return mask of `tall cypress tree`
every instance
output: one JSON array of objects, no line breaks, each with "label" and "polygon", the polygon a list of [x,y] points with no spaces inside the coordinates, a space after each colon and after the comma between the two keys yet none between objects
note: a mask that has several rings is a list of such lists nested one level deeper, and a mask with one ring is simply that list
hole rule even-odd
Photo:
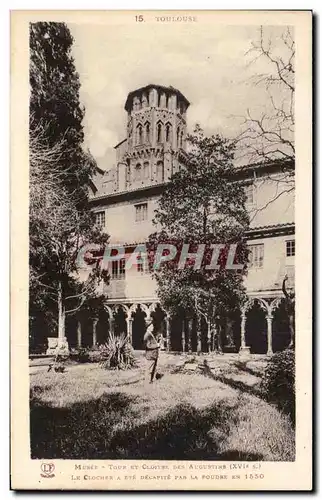
[{"label": "tall cypress tree", "polygon": [[60,168],[69,173],[65,178],[65,184],[72,193],[77,184],[77,195],[79,200],[81,188],[86,193],[87,186],[94,167],[94,163],[91,157],[83,151],[82,146],[84,135],[82,122],[85,111],[80,103],[79,96],[80,82],[72,54],[73,37],[65,23],[44,22],[30,23],[30,129],[31,133],[41,126],[45,132],[45,138],[49,148],[55,147],[59,142],[64,142],[64,147],[60,159]]},{"label": "tall cypress tree", "polygon": [[65,336],[66,315],[75,313],[84,306],[87,300],[97,296],[97,285],[102,278],[107,279],[107,273],[96,267],[86,276],[81,279],[79,273],[81,265],[77,258],[82,247],[88,243],[104,245],[108,238],[95,224],[95,220],[88,203],[88,192],[91,175],[95,167],[95,162],[90,154],[84,151],[82,145],[84,138],[82,121],[84,116],[84,108],[80,105],[79,96],[80,83],[72,55],[73,38],[67,26],[63,23],[40,22],[30,25],[30,226],[30,316],[36,320],[40,316],[54,320],[54,327],[61,339]]}]

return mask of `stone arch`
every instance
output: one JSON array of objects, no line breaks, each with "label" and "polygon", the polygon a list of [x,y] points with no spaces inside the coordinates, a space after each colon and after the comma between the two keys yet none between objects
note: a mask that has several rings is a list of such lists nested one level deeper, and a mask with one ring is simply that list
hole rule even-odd
[{"label": "stone arch", "polygon": [[289,326],[289,318],[285,306],[285,302],[284,297],[279,297],[274,299],[270,305],[271,311],[272,333],[272,347],[274,352],[281,351],[285,349],[289,346],[291,340],[291,336]]},{"label": "stone arch", "polygon": [[109,316],[110,319],[114,318],[113,317],[113,309],[108,305],[106,303],[104,307]]},{"label": "stone arch", "polygon": [[135,165],[134,180],[137,181],[141,180],[142,176],[142,166],[140,162],[139,162]]},{"label": "stone arch", "polygon": [[179,146],[179,142],[180,132],[180,128],[178,125],[176,132],[176,142],[178,148]]},{"label": "stone arch", "polygon": [[146,144],[150,144],[151,140],[151,131],[150,122],[148,121],[146,121],[144,125],[145,137],[145,142]]},{"label": "stone arch", "polygon": [[136,144],[138,145],[142,145],[143,143],[143,127],[141,123],[138,123],[136,127]]},{"label": "stone arch", "polygon": [[124,310],[123,311],[127,314],[128,314],[129,308],[126,304],[121,303],[119,304],[115,304],[112,306],[112,310],[113,314],[119,310],[120,308]]},{"label": "stone arch", "polygon": [[180,135],[180,148],[184,147],[183,146],[184,139],[184,135],[183,130],[181,130]]},{"label": "stone arch", "polygon": [[162,160],[158,160],[156,166],[156,172],[157,182],[159,183],[164,181],[164,163]]},{"label": "stone arch", "polygon": [[282,297],[277,297],[270,303],[269,308],[270,312],[272,313],[281,305],[282,301]]},{"label": "stone arch", "polygon": [[124,304],[115,304],[112,309],[113,311],[113,328],[115,335],[119,335],[123,333],[127,334],[127,321],[126,321],[128,314],[128,307]]},{"label": "stone arch", "polygon": [[142,95],[141,104],[142,102],[142,107],[147,107],[148,105],[148,99],[146,94],[144,92]]},{"label": "stone arch", "polygon": [[157,143],[161,143],[163,140],[163,123],[160,121],[158,121],[156,125],[156,130],[157,134],[156,135],[157,139]]},{"label": "stone arch", "polygon": [[146,331],[146,321],[149,316],[149,312],[148,308],[145,304],[135,303],[130,307],[130,311],[132,323],[132,344],[135,350],[143,350],[144,348],[143,338]]},{"label": "stone arch", "polygon": [[141,108],[141,102],[138,96],[135,96],[133,99],[133,107],[134,111],[140,110]]},{"label": "stone arch", "polygon": [[165,140],[167,143],[171,143],[172,141],[172,126],[168,121],[165,125]]},{"label": "stone arch", "polygon": [[241,321],[244,322],[245,338],[246,345],[250,347],[251,353],[264,354],[267,352],[269,347],[267,318],[269,314],[269,306],[265,299],[259,298],[250,298],[243,307],[242,314],[245,318]]},{"label": "stone arch", "polygon": [[261,306],[259,307],[265,311],[265,312],[269,312],[270,309],[268,304],[265,299],[261,298],[257,298],[256,297],[248,299],[248,300],[245,304],[242,309],[242,313],[246,314],[254,305],[256,302]]},{"label": "stone arch", "polygon": [[155,302],[151,303],[148,307],[150,317],[152,312],[153,313],[158,305],[158,303]]},{"label": "stone arch", "polygon": [[150,177],[149,174],[150,165],[149,161],[144,161],[143,166],[143,177],[144,179],[148,179]]}]

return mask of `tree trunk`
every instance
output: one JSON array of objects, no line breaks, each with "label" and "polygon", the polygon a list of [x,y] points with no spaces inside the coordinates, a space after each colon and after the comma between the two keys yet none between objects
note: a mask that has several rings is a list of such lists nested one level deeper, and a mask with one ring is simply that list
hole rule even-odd
[{"label": "tree trunk", "polygon": [[189,317],[187,324],[188,332],[188,351],[191,355],[192,351],[192,336],[193,320],[190,318]]},{"label": "tree trunk", "polygon": [[182,324],[181,340],[182,348],[182,352],[185,352],[185,319],[184,321],[183,319]]},{"label": "tree trunk", "polygon": [[222,326],[220,323],[217,328],[217,334],[218,342],[217,344],[218,348],[218,352],[221,353],[223,352],[222,337]]},{"label": "tree trunk", "polygon": [[211,326],[211,322],[209,321],[207,321],[207,350],[209,354],[211,351],[211,333],[212,329]]},{"label": "tree trunk", "polygon": [[63,302],[62,286],[61,282],[59,282],[58,289],[58,336],[59,342],[63,341],[65,337],[65,310]]},{"label": "tree trunk", "polygon": [[289,322],[290,338],[290,342],[288,346],[288,348],[294,348],[294,336],[295,338],[294,331],[295,331],[294,326],[294,315],[290,314],[289,317]]},{"label": "tree trunk", "polygon": [[200,314],[197,314],[197,323],[196,327],[197,341],[197,354],[200,354],[202,350],[201,341],[201,319]]}]

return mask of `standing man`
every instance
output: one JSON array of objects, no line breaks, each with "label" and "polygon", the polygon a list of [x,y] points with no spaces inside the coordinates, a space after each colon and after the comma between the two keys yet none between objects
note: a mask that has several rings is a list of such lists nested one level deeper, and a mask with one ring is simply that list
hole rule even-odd
[{"label": "standing man", "polygon": [[152,322],[148,324],[146,332],[144,336],[145,355],[147,360],[152,363],[148,364],[147,372],[150,373],[150,383],[153,383],[154,377],[156,373],[156,370],[159,354],[160,345],[153,333],[153,324]]}]

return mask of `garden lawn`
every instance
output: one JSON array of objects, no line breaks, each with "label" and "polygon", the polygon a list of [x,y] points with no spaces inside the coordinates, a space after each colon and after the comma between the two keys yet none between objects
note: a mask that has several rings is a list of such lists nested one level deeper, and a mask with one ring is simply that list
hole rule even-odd
[{"label": "garden lawn", "polygon": [[258,388],[265,364],[264,357],[252,358],[247,362],[241,360],[235,355],[193,357],[163,354],[160,361],[160,370],[165,376],[151,385],[145,379],[145,358],[139,354],[137,368],[124,371],[104,370],[96,364],[67,365],[65,373],[47,372],[46,366],[32,366],[30,378],[31,384],[30,413],[32,458],[101,459],[244,460],[290,461],[295,459],[295,432],[287,416],[280,413],[278,409],[261,399]]}]

